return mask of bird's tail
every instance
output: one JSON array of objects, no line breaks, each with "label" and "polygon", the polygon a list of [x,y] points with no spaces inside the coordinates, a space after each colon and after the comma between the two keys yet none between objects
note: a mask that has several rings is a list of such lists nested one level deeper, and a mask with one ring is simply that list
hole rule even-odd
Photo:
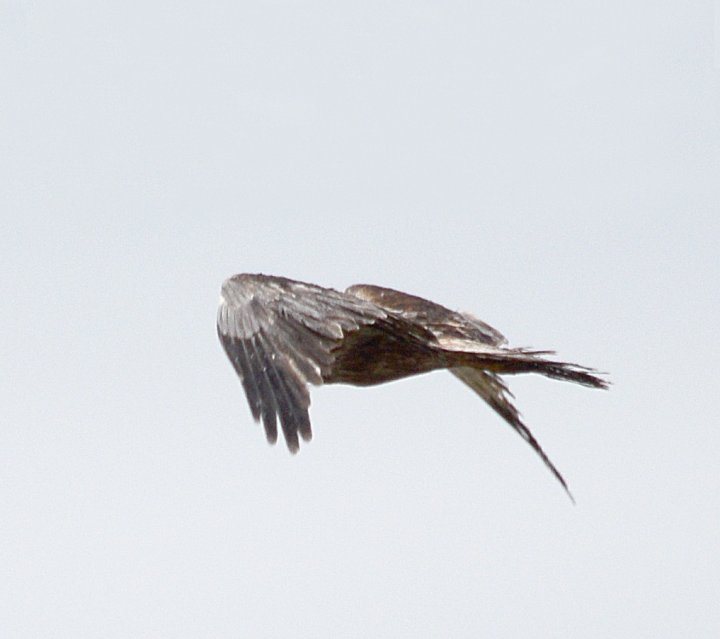
[{"label": "bird's tail", "polygon": [[538,373],[550,378],[573,382],[590,387],[604,389],[608,388],[609,382],[601,376],[605,375],[591,368],[576,364],[549,359],[545,356],[554,355],[554,351],[539,351],[527,349],[487,349],[482,352],[465,353],[464,363],[470,367],[487,370],[500,374]]}]

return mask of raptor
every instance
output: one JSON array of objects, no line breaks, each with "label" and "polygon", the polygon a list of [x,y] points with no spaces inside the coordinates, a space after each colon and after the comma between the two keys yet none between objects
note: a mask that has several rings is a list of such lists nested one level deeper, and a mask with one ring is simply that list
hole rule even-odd
[{"label": "raptor", "polygon": [[225,351],[240,378],[254,419],[263,422],[267,440],[276,443],[279,423],[289,450],[294,453],[299,450],[299,438],[309,441],[312,435],[309,413],[310,399],[308,385],[343,383],[360,386],[375,385],[439,369],[447,369],[485,401],[528,442],[569,494],[567,483],[522,420],[512,396],[501,375],[535,373],[596,388],[607,388],[608,382],[591,368],[552,359],[553,352],[510,347],[501,333],[468,313],[455,312],[429,300],[388,288],[364,284],[351,286],[345,292],[280,277],[257,274],[238,274],[223,282],[216,329]]}]

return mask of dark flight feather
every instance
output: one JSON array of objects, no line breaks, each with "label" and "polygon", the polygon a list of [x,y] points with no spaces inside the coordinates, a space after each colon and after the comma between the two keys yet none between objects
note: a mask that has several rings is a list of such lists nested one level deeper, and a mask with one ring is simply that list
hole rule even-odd
[{"label": "dark flight feather", "polygon": [[447,369],[470,387],[529,443],[568,492],[567,483],[523,422],[512,401],[512,395],[499,375],[532,372],[597,388],[607,388],[608,383],[590,368],[545,358],[554,352],[509,348],[503,334],[470,314],[456,312],[422,298],[391,289],[368,285],[355,285],[342,292],[285,278],[242,273],[223,282],[217,320],[218,336],[242,383],[254,420],[262,420],[268,441],[276,442],[278,420],[289,449],[297,453],[300,438],[311,440],[308,384],[345,383],[362,386],[377,384],[434,370]]}]

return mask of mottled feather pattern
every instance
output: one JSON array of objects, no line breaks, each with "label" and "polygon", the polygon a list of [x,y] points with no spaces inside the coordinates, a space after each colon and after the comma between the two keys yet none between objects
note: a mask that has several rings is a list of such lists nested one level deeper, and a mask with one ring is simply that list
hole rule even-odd
[{"label": "mottled feather pattern", "polygon": [[371,285],[361,284],[349,287],[346,292],[379,305],[408,320],[429,330],[438,338],[460,338],[474,343],[499,345],[505,343],[506,339],[501,333],[472,315],[453,311],[428,300],[392,289]]},{"label": "mottled feather pattern", "polygon": [[597,388],[607,388],[607,382],[590,368],[546,358],[553,352],[507,347],[504,335],[473,315],[452,311],[428,300],[391,289],[370,285],[355,285],[343,292],[285,278],[256,274],[240,274],[223,282],[217,325],[219,338],[242,383],[254,419],[263,423],[268,441],[276,442],[279,423],[289,450],[297,452],[300,438],[311,439],[309,384],[344,383],[362,386],[377,384],[445,367],[471,388],[528,442],[567,491],[567,483],[522,420],[500,374],[536,373]]}]

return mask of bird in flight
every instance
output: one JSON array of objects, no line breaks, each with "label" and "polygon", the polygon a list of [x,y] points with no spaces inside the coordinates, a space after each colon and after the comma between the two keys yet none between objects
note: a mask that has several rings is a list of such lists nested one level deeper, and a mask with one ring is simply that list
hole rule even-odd
[{"label": "bird in flight", "polygon": [[299,450],[299,437],[308,442],[312,435],[309,413],[310,400],[308,385],[342,383],[360,386],[369,386],[445,368],[471,388],[529,443],[567,492],[568,485],[523,421],[513,403],[513,396],[500,375],[534,373],[595,388],[607,388],[608,384],[594,369],[549,358],[554,352],[509,347],[503,334],[470,314],[452,311],[438,304],[410,294],[373,285],[353,285],[343,292],[281,277],[258,274],[238,274],[223,282],[216,329],[225,351],[240,378],[254,419],[263,423],[268,442],[276,443],[278,420],[288,447],[293,454]]}]

